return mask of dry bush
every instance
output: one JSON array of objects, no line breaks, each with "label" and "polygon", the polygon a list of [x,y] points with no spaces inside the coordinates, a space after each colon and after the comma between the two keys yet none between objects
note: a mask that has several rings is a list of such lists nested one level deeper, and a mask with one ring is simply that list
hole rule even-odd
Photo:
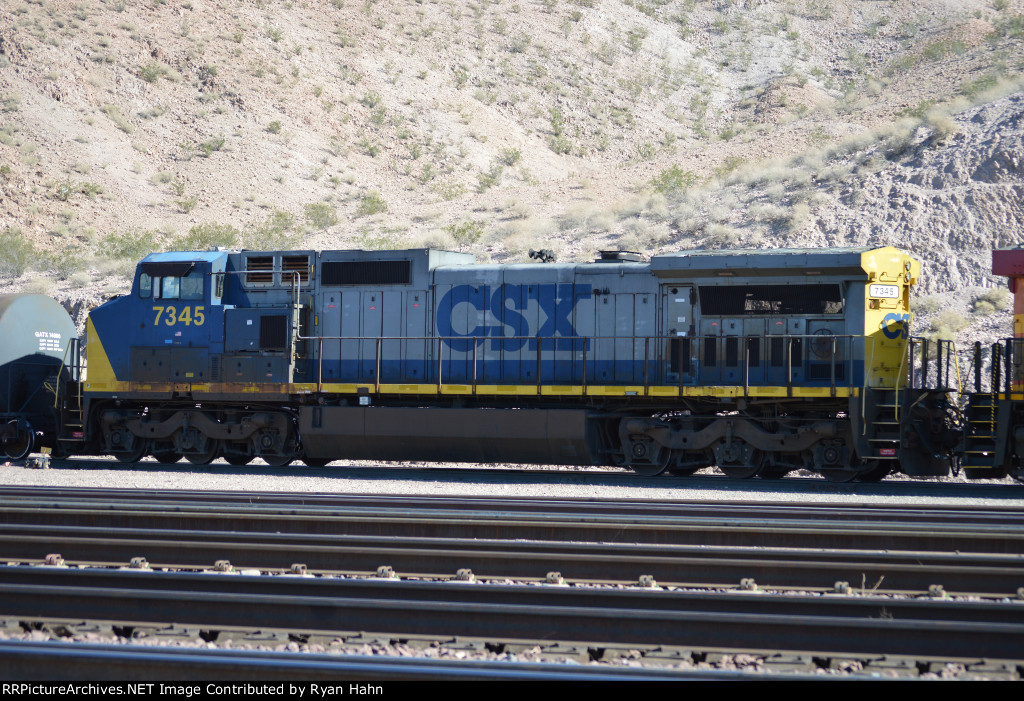
[{"label": "dry bush", "polygon": [[1005,310],[1010,306],[1011,296],[1007,288],[1000,287],[996,287],[980,295],[973,300],[973,313],[980,315],[986,315]]},{"label": "dry bush", "polygon": [[934,339],[943,340],[953,340],[958,332],[969,326],[969,321],[956,311],[950,310],[944,310],[938,314],[932,322],[930,337]]},{"label": "dry bush", "polygon": [[705,237],[704,246],[707,248],[733,248],[740,242],[740,233],[736,228],[730,225],[722,223],[711,223],[705,227]]}]

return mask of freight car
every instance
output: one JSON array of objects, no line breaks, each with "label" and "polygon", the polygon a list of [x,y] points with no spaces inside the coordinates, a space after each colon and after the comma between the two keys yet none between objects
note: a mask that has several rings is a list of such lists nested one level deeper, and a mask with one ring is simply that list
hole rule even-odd
[{"label": "freight car", "polygon": [[967,476],[974,478],[999,478],[1009,475],[1024,482],[1024,470],[1020,457],[1024,451],[1024,249],[993,250],[993,273],[1009,278],[1009,289],[1014,295],[1013,322],[1013,336],[984,349],[979,342],[974,346],[969,379],[972,385],[968,394],[964,412],[964,439],[961,447],[962,465]]},{"label": "freight car", "polygon": [[130,293],[92,311],[85,328],[88,375],[79,381],[73,361],[53,397],[58,433],[38,431],[39,444],[52,444],[58,454],[110,454],[129,462],[150,454],[162,462],[208,463],[219,456],[236,465],[258,457],[276,466],[299,460],[315,466],[337,459],[427,460],[628,466],[641,475],[687,474],[713,464],[732,477],[778,477],[801,467],[835,480],[877,480],[894,469],[918,478],[948,474],[960,447],[959,415],[951,399],[957,375],[949,342],[928,348],[910,335],[910,292],[920,273],[919,263],[893,247],[838,249],[687,251],[643,260],[633,253],[609,252],[588,264],[477,265],[468,254],[434,250],[383,251],[222,251],[155,253],[139,263]]},{"label": "freight car", "polygon": [[67,357],[78,354],[77,331],[69,316],[56,301],[41,295],[12,295],[0,295],[0,413],[0,444],[9,457],[20,460],[37,448],[55,446],[61,426],[59,413],[55,409],[58,387],[65,386],[77,379],[66,361]]}]

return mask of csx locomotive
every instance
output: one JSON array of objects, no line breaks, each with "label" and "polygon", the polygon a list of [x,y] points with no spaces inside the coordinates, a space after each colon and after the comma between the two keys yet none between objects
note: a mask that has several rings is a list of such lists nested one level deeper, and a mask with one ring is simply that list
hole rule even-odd
[{"label": "csx locomotive", "polygon": [[163,462],[207,463],[218,457],[239,465],[258,457],[275,466],[298,460],[317,466],[338,459],[420,460],[625,466],[642,475],[688,474],[712,464],[731,477],[778,477],[801,467],[835,480],[878,480],[894,469],[918,478],[948,474],[962,449],[962,417],[954,401],[959,376],[951,344],[911,338],[910,294],[921,270],[918,262],[894,247],[767,250],[687,251],[642,259],[636,254],[609,251],[590,264],[477,265],[469,254],[436,250],[370,251],[223,251],[154,253],[138,264],[130,294],[105,303],[89,315],[85,338],[87,374],[80,372],[70,348],[45,381],[55,418],[25,420],[8,401],[4,446],[51,445],[58,454],[94,452],[133,462],[148,454]]}]

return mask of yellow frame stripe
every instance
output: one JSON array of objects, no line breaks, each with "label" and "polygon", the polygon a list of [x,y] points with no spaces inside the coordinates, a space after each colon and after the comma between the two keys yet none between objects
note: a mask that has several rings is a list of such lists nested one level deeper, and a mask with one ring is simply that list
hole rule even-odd
[{"label": "yellow frame stripe", "polygon": [[[714,397],[719,398],[828,398],[833,396],[832,387],[812,387],[750,386],[745,389],[741,386],[683,386],[681,396],[679,386],[650,385],[645,393],[644,386],[572,385],[490,385],[444,384],[440,388],[435,384],[381,384],[379,394],[374,384],[326,383],[319,388],[321,394],[418,395],[473,395],[498,396],[631,396],[665,399],[681,397],[702,398]],[[86,383],[88,392],[156,392],[189,391],[194,395],[211,394],[271,394],[286,395],[318,393],[316,383],[269,384],[239,383],[135,383],[114,381]],[[861,395],[858,387],[836,386],[834,396],[838,398],[855,397]]]}]

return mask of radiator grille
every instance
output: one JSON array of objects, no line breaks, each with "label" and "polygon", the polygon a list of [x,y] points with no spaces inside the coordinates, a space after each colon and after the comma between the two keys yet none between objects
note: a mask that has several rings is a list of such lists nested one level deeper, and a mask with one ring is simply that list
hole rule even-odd
[{"label": "radiator grille", "polygon": [[[273,284],[273,276],[274,260],[272,256],[251,256],[246,259],[246,274],[245,279],[247,284]],[[249,271],[260,271],[258,272],[247,272]]]},{"label": "radiator grille", "polygon": [[287,346],[287,317],[284,315],[269,315],[260,317],[260,350],[284,350]]},{"label": "radiator grille", "polygon": [[407,260],[392,260],[388,261],[343,261],[323,262],[321,284],[330,286],[363,285],[382,285],[409,284],[411,280],[411,262]]}]

